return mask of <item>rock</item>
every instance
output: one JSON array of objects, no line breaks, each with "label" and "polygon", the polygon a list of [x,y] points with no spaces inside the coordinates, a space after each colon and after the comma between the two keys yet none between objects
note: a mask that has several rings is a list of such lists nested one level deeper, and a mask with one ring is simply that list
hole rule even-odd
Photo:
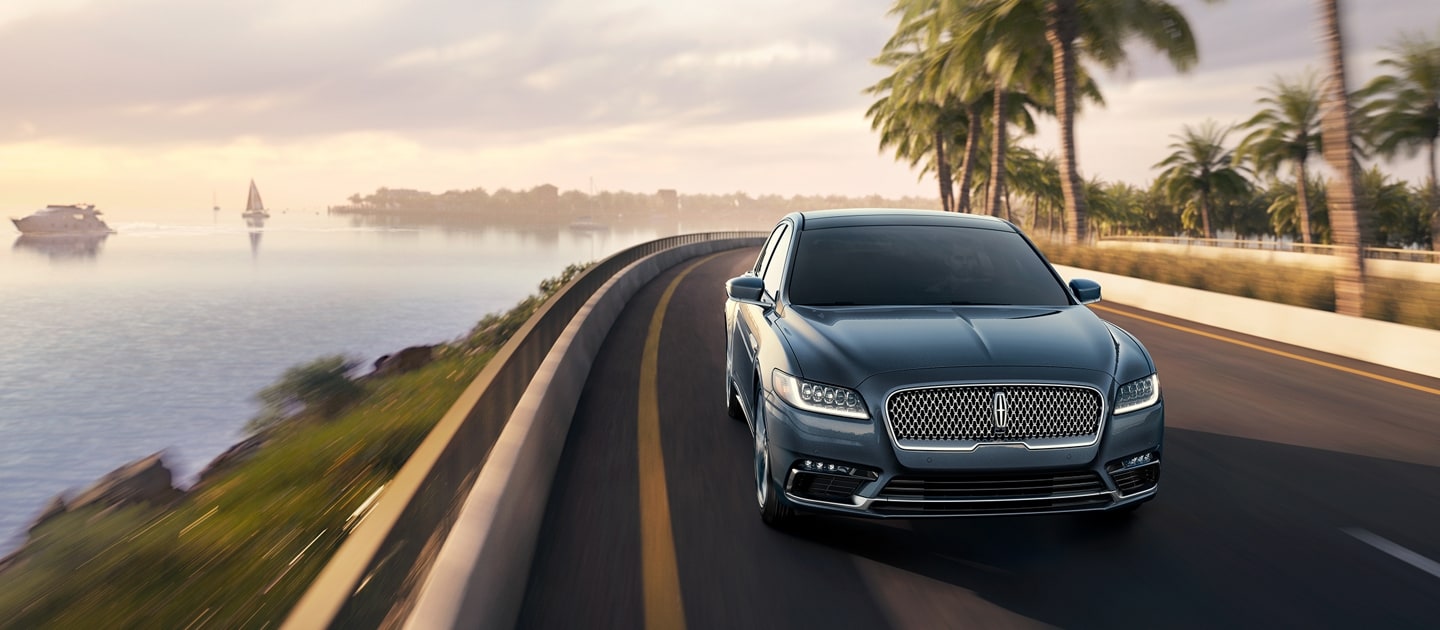
[{"label": "rock", "polygon": [[28,528],[27,532],[33,535],[36,530],[52,519],[66,512],[68,508],[63,494],[54,496]]},{"label": "rock", "polygon": [[183,496],[183,492],[172,485],[173,474],[161,461],[161,454],[157,453],[120,467],[109,473],[68,502],[68,510],[72,511],[98,505],[105,509],[143,503],[158,506],[169,505]]},{"label": "rock", "polygon": [[376,360],[373,372],[368,376],[375,377],[381,377],[401,374],[419,369],[434,361],[434,350],[439,346],[433,345],[408,347],[393,355],[385,355]]},{"label": "rock", "polygon": [[263,431],[235,444],[209,462],[199,474],[195,486],[191,488],[192,491],[199,488],[216,475],[229,469],[253,455],[268,441],[271,434],[271,431]]}]

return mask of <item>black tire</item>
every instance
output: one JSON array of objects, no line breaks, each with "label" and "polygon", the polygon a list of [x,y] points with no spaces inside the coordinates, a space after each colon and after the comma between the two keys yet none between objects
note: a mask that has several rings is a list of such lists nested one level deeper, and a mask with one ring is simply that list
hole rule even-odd
[{"label": "black tire", "polygon": [[744,420],[744,415],[742,407],[734,388],[729,386],[727,377],[727,415],[731,418],[739,420]]},{"label": "black tire", "polygon": [[762,522],[773,528],[784,529],[793,523],[795,513],[792,507],[788,505],[782,495],[783,491],[772,479],[767,427],[764,420],[763,403],[758,392],[755,413],[755,433],[753,444],[756,497]]}]

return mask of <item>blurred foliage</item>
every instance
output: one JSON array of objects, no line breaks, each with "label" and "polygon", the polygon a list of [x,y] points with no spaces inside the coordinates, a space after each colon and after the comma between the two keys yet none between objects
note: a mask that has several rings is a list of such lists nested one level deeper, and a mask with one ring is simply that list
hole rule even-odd
[{"label": "blurred foliage", "polygon": [[354,367],[352,360],[332,356],[292,369],[267,391],[283,406],[298,404],[312,411],[339,411],[329,422],[283,422],[271,424],[266,444],[251,457],[193,487],[180,503],[168,511],[141,507],[70,512],[43,524],[0,571],[0,628],[247,628],[276,627],[361,517],[361,507],[391,479],[443,415],[508,338],[550,297],[586,267],[572,264],[561,277],[541,282],[541,291],[507,312],[488,315],[471,335],[437,349],[434,363],[412,372],[345,385],[337,382]]},{"label": "blurred foliage", "polygon": [[[1052,263],[1204,290],[1333,312],[1335,308],[1334,279],[1330,270],[1280,264],[1190,256],[1167,253],[1065,245],[1041,241],[1038,245]],[[1366,317],[1413,326],[1440,329],[1440,284],[1419,281],[1369,277],[1366,286]]]},{"label": "blurred foliage", "polygon": [[323,420],[332,418],[363,395],[365,389],[349,376],[361,364],[358,359],[337,355],[319,358],[307,364],[289,368],[277,383],[261,390],[255,397],[262,405],[262,411],[246,426],[253,434],[282,422],[302,417],[311,417]]}]

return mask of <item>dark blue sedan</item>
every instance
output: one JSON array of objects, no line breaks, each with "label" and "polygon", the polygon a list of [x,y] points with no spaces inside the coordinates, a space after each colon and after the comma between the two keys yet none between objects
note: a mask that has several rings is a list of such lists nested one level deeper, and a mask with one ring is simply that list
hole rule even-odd
[{"label": "dark blue sedan", "polygon": [[777,526],[799,511],[882,517],[929,517],[1129,510],[1156,496],[1165,417],[1155,364],[1142,344],[1126,331],[1097,317],[1085,304],[1100,300],[1100,285],[1080,278],[1066,283],[1016,225],[993,217],[914,210],[840,210],[789,214],[777,224],[751,271],[726,283],[727,411],[747,422],[753,435],[756,500],[764,522]]}]

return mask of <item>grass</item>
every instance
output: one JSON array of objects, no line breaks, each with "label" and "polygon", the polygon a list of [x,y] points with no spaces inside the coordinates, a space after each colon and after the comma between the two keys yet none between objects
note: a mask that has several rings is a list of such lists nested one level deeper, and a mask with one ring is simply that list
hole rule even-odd
[{"label": "grass", "polygon": [[[1040,247],[1052,263],[1204,290],[1333,312],[1335,308],[1334,277],[1330,271],[1305,267],[1234,260],[1188,257],[1175,254],[1063,245],[1056,243],[1044,243]],[[1440,329],[1440,284],[1419,281],[1372,277],[1367,279],[1365,314],[1369,318],[1432,329]]]},{"label": "grass", "polygon": [[253,457],[205,482],[170,509],[135,507],[67,513],[43,525],[0,577],[0,628],[105,628],[277,627],[353,526],[355,511],[394,475],[435,424],[515,330],[582,267],[573,266],[508,312],[486,316],[466,337],[437,349],[438,360],[419,370],[382,379],[365,379],[362,399],[332,419],[298,416],[271,429],[275,433]]}]

